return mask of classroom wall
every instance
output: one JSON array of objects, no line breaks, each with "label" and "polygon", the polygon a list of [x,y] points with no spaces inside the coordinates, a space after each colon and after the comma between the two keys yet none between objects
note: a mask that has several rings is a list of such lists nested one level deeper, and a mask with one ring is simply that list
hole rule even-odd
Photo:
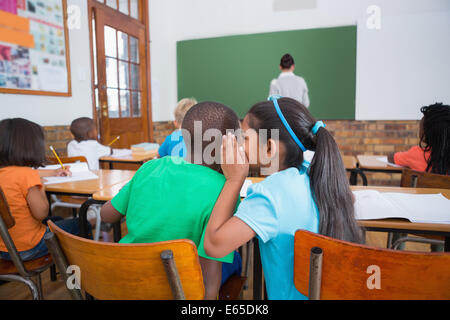
[{"label": "classroom wall", "polygon": [[[254,33],[347,25],[355,24],[367,18],[366,10],[369,5],[376,4],[382,9],[382,29],[384,20],[387,24],[395,23],[395,17],[400,16],[404,19],[436,14],[446,15],[450,10],[450,1],[446,0],[338,0],[326,0],[308,1],[309,9],[299,10],[296,1],[291,1],[291,5],[284,5],[290,1],[260,0],[237,0],[221,1],[199,0],[149,0],[153,119],[164,126],[166,121],[173,120],[173,111],[177,101],[176,60],[176,41],[190,39]],[[68,5],[79,5],[81,12],[81,29],[69,30],[71,66],[72,97],[58,97],[0,94],[0,119],[8,117],[25,117],[44,126],[66,126],[75,118],[83,116],[92,116],[92,97],[91,88],[89,34],[87,19],[87,0],[68,0]],[[408,102],[402,108],[377,102],[375,108],[367,102],[371,96],[382,100],[378,90],[370,90],[373,72],[365,73],[365,78],[358,77],[358,88],[357,99],[357,119],[366,120],[396,119],[417,120],[419,117],[417,104]],[[380,83],[387,79],[395,79],[394,85],[388,83],[393,88],[402,80],[413,78],[392,73],[395,68],[391,65],[388,71],[377,74]],[[448,50],[449,42],[440,34],[442,52],[437,52],[438,59],[434,62],[444,70],[448,67],[448,57],[441,65],[439,62]],[[380,69],[380,65],[374,64],[372,59],[358,60],[358,71],[368,69],[375,72]],[[371,53],[374,59],[377,55],[373,42],[368,41],[358,48],[358,59],[364,51]],[[390,40],[384,53],[384,59],[388,59],[388,53],[405,52],[397,47],[397,42]],[[409,59],[406,69],[422,72],[418,64],[410,64]],[[401,30],[413,38],[415,30]],[[420,90],[409,90],[413,95],[418,94]],[[402,57],[397,56],[395,62],[402,62]],[[441,93],[448,94],[449,90],[439,89]],[[441,84],[448,87],[448,81]],[[395,117],[389,118],[393,111]],[[387,92],[392,96],[393,92]]]},{"label": "classroom wall", "polygon": [[83,0],[67,0],[68,6],[73,5],[79,6],[81,15],[81,28],[69,30],[70,59],[71,71],[72,97],[57,97],[30,95],[0,94],[0,119],[15,117],[23,117],[35,122],[43,126],[53,126],[70,124],[73,119],[84,116],[92,117],[91,74],[90,58],[89,35],[89,31],[87,21],[87,1]]},{"label": "classroom wall", "polygon": [[[450,28],[445,29],[450,21],[441,14],[450,13],[450,0],[326,0],[308,1],[308,7],[317,6],[313,9],[298,10],[297,1],[257,0],[237,0],[221,1],[199,0],[174,0],[168,1],[150,0],[150,27],[152,70],[153,115],[155,121],[173,120],[172,112],[177,102],[176,59],[176,42],[182,40],[264,32],[351,25],[359,24],[365,28],[358,30],[370,37],[358,44],[357,107],[357,120],[417,120],[421,116],[417,109],[421,104],[431,102],[436,92],[436,98],[450,103],[450,92],[442,88],[450,83],[449,61],[450,43],[444,40],[449,38]],[[381,31],[367,30],[366,23],[368,17],[367,8],[371,5],[378,5],[381,9]],[[433,75],[434,79],[414,79],[422,71],[426,75]],[[441,15],[440,21],[428,26],[426,22],[432,20],[435,14]],[[426,26],[422,33],[417,34],[417,28],[409,28],[419,22],[419,28]],[[426,50],[420,46],[422,40],[433,47]],[[405,101],[401,100],[401,95],[409,95]],[[434,88],[433,83],[442,83],[438,88]],[[383,30],[391,30],[396,33],[386,38],[391,33]],[[432,61],[428,60],[429,55],[436,57]],[[428,63],[432,63],[432,67],[427,68]],[[386,99],[394,101],[386,104]],[[276,69],[278,61],[272,67]],[[271,79],[267,79],[268,88]],[[426,60],[421,59],[425,54]]]}]

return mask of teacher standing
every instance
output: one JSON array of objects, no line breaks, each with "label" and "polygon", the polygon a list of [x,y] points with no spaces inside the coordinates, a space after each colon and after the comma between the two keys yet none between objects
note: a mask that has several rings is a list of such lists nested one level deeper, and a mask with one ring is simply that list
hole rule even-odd
[{"label": "teacher standing", "polygon": [[281,59],[280,63],[280,67],[281,73],[278,78],[271,81],[269,95],[279,94],[283,97],[287,97],[292,98],[298,101],[308,108],[310,104],[308,93],[308,88],[305,80],[301,77],[294,74],[295,66],[293,57],[289,54],[285,54]]}]

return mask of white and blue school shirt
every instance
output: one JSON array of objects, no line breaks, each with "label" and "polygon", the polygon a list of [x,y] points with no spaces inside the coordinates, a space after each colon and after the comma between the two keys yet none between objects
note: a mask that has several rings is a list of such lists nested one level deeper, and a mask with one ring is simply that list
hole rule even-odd
[{"label": "white and blue school shirt", "polygon": [[310,103],[307,84],[303,78],[296,75],[292,72],[282,72],[277,79],[272,79],[270,86],[269,96],[276,94],[283,97],[287,97],[292,98],[298,101],[308,108]]},{"label": "white and blue school shirt", "polygon": [[166,137],[165,141],[163,143],[159,148],[158,153],[161,158],[165,156],[171,156],[184,158],[186,155],[186,146],[182,134],[182,130],[175,130],[173,133]]},{"label": "white and blue school shirt", "polygon": [[294,263],[294,233],[300,229],[318,233],[319,229],[319,211],[313,199],[310,186],[310,181],[307,171],[309,164],[306,160],[300,168],[291,168],[275,173],[259,183],[253,184],[248,188],[247,196],[241,203],[235,215],[255,231],[258,239],[268,298],[272,300],[304,300],[308,298],[297,290],[294,285],[293,271]]}]

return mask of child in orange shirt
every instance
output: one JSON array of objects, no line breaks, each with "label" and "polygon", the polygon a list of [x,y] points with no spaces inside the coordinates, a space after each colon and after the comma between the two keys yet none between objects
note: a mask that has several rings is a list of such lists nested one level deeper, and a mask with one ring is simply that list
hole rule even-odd
[{"label": "child in orange shirt", "polygon": [[416,171],[420,171],[446,175],[450,174],[450,106],[437,103],[433,105],[422,107],[421,111],[424,115],[420,122],[419,137],[420,135],[420,142],[419,146],[415,146],[404,152],[399,152],[389,157],[390,161],[398,165],[404,166]]},{"label": "child in orange shirt", "polygon": [[[48,216],[49,205],[41,179],[39,171],[32,169],[43,166],[46,158],[45,153],[44,134],[42,129],[38,124],[20,118],[0,120],[0,186],[6,198],[16,224],[8,230],[19,254],[24,261],[34,259],[46,255],[48,251],[43,238],[49,230],[42,222]],[[58,226],[70,233],[79,234],[79,226],[78,219],[54,221]],[[11,260],[4,242],[0,238],[0,257],[7,260]],[[55,175],[65,175],[69,172],[55,171]]]}]

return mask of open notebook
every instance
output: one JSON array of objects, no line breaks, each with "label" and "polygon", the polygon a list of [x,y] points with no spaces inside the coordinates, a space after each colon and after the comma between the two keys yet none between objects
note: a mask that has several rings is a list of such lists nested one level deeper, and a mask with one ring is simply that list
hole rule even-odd
[{"label": "open notebook", "polygon": [[395,193],[384,193],[374,190],[363,190],[352,192],[355,196],[355,211],[356,219],[361,220],[381,219],[392,218],[402,218],[407,219],[412,222],[421,223],[427,223],[450,224],[450,200],[446,198],[441,194],[417,194]]},{"label": "open notebook", "polygon": [[[72,172],[72,176],[68,177],[47,177],[43,178],[44,180],[44,185],[60,183],[72,182],[76,181],[89,180],[98,179],[98,176],[89,170],[88,164],[84,162],[80,162],[76,163],[68,163],[63,165],[69,167],[71,172]],[[57,169],[61,167],[60,165],[50,165],[45,167],[39,168],[43,170],[52,169],[52,170]]]}]

